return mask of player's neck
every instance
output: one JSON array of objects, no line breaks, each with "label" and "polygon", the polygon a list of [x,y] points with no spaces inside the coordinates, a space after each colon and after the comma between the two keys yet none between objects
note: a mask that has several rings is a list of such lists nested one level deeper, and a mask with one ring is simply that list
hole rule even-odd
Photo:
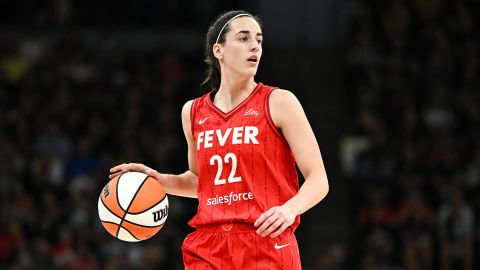
[{"label": "player's neck", "polygon": [[250,78],[243,80],[239,80],[223,78],[222,79],[219,89],[214,98],[214,104],[219,107],[227,111],[233,108],[239,104],[248,97],[255,88],[257,84],[251,76]]}]

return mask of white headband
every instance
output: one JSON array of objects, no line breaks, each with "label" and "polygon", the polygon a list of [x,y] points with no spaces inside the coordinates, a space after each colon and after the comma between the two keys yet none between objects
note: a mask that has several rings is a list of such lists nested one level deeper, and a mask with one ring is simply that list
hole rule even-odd
[{"label": "white headband", "polygon": [[246,13],[242,13],[240,14],[239,14],[233,17],[228,21],[224,24],[220,31],[218,35],[215,43],[218,43],[220,36],[222,33],[225,27],[233,20],[239,17],[244,16],[250,16],[251,18],[251,15]]}]

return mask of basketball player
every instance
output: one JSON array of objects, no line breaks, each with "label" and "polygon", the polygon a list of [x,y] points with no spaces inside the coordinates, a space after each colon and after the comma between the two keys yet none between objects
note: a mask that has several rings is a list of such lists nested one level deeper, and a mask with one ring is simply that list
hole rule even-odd
[{"label": "basketball player", "polygon": [[[205,83],[210,83],[214,90],[184,105],[182,112],[183,128],[188,145],[189,170],[181,175],[169,175],[160,173],[142,164],[132,163],[119,165],[111,169],[111,178],[128,171],[144,172],[158,180],[169,194],[199,199],[198,213],[188,223],[197,230],[187,236],[182,247],[185,269],[301,269],[299,250],[294,234],[300,220],[299,216],[322,200],[328,192],[328,182],[318,144],[300,103],[291,92],[256,82],[254,78],[261,59],[263,35],[259,21],[255,16],[243,11],[233,11],[220,15],[209,29],[206,42],[206,61],[209,65],[209,72]],[[296,172],[296,163],[305,179],[300,189]]]}]

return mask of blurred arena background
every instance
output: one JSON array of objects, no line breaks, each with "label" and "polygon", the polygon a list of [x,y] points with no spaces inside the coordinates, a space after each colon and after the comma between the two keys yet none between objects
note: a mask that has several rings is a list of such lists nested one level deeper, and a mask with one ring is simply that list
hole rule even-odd
[{"label": "blurred arena background", "polygon": [[227,1],[147,0],[127,1],[19,0],[0,3],[0,269],[182,269],[180,247],[185,235],[191,231],[186,223],[196,210],[195,200],[170,197],[170,216],[164,229],[151,239],[138,244],[125,243],[111,237],[102,227],[97,217],[97,200],[111,166],[125,162],[141,162],[168,173],[181,173],[187,168],[186,147],[181,129],[180,110],[184,102],[208,90],[198,87],[204,77],[203,42],[208,27],[221,10],[244,9],[260,16],[264,23],[264,55],[257,80],[292,90],[302,102],[319,141],[330,182],[330,193],[324,201],[302,216],[302,223],[297,232],[305,270],[479,269],[480,106],[479,2],[472,0],[296,0]]}]

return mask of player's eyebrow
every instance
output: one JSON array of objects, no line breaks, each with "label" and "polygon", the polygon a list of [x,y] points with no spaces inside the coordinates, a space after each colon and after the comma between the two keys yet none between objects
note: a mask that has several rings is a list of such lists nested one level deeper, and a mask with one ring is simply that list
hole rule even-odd
[{"label": "player's eyebrow", "polygon": [[[235,35],[242,34],[250,34],[250,31],[248,30],[242,30],[238,31]],[[263,34],[259,32],[259,33],[256,34],[256,36],[260,36],[263,37]]]}]

